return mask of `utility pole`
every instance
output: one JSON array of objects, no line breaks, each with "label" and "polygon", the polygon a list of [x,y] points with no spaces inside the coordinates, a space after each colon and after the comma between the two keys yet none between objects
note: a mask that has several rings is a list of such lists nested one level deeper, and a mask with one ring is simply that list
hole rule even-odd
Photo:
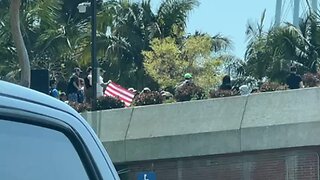
[{"label": "utility pole", "polygon": [[293,17],[293,25],[297,27],[298,25],[299,27],[299,23],[300,19],[299,16],[300,4],[300,0],[294,0],[294,4]]},{"label": "utility pole", "polygon": [[281,22],[282,5],[282,0],[277,0],[276,4],[276,8],[275,21],[275,26],[279,26]]},{"label": "utility pole", "polygon": [[97,26],[96,17],[97,5],[96,0],[91,0],[91,13],[92,21],[91,23],[92,27],[91,31],[92,31],[91,41],[92,45],[91,47],[92,73],[92,85],[93,91],[92,106],[92,110],[96,110],[97,102],[97,87],[98,69],[98,65],[96,51],[96,32]]},{"label": "utility pole", "polygon": [[[305,0],[286,0],[289,1],[290,10],[293,2],[293,17],[292,22],[294,26],[299,26],[300,20],[300,8],[301,4],[299,3],[305,3]],[[282,14],[283,9],[287,9],[289,7],[282,7],[287,3],[282,3],[287,1],[280,0],[276,0],[276,4],[275,21],[275,26],[279,26],[281,23]],[[308,2],[314,12],[318,12],[318,0],[308,0],[307,4]]]},{"label": "utility pole", "polygon": [[312,1],[311,5],[314,12],[317,12],[318,10],[318,0],[312,0]]},{"label": "utility pole", "polygon": [[97,5],[96,0],[91,0],[91,2],[85,2],[78,4],[77,9],[78,7],[79,13],[85,13],[87,9],[87,7],[91,7],[91,56],[92,76],[92,90],[93,88],[92,96],[92,100],[91,104],[92,106],[92,110],[96,110],[97,100],[97,88],[98,70],[98,66],[96,50],[96,34],[97,24],[96,19],[97,9]]}]

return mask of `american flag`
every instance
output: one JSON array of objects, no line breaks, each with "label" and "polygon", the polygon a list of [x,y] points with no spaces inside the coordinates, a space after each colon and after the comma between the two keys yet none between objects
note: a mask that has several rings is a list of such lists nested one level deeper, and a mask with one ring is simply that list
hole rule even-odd
[{"label": "american flag", "polygon": [[109,96],[114,97],[118,99],[119,99],[124,102],[126,107],[128,107],[130,106],[132,102],[134,97],[134,93],[128,90],[113,82],[110,82],[106,88],[105,92],[105,96]]}]

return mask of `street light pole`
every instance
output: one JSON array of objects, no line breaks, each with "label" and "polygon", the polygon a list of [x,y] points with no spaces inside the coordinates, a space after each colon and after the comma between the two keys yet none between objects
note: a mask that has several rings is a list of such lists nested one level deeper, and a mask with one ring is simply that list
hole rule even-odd
[{"label": "street light pole", "polygon": [[275,26],[278,27],[280,25],[281,21],[282,6],[282,0],[277,0],[276,3],[276,7],[275,22]]},{"label": "street light pole", "polygon": [[96,32],[97,26],[96,17],[97,5],[96,0],[91,0],[91,17],[92,15],[91,21],[91,29],[92,33],[91,40],[91,51],[92,75],[92,85],[93,91],[92,106],[92,110],[96,110],[97,106],[97,87],[98,69],[98,65],[96,51]]}]

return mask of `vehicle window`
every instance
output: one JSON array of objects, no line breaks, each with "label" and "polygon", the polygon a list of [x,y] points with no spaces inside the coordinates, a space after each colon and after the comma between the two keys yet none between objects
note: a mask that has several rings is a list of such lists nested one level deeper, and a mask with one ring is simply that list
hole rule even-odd
[{"label": "vehicle window", "polygon": [[1,120],[0,121],[0,175],[1,179],[16,180],[57,180],[64,179],[85,180],[89,179],[81,160],[71,141],[61,132],[51,129],[23,123]]}]

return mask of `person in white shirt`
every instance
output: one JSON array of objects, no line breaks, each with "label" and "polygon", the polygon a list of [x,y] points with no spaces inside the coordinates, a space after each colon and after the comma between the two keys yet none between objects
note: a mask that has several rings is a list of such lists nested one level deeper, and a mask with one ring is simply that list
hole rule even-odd
[{"label": "person in white shirt", "polygon": [[[104,87],[106,87],[111,81],[110,79],[106,84],[103,80],[103,76],[102,78],[101,74],[104,73],[102,69],[101,68],[98,72],[97,85],[97,97],[99,97],[103,96],[104,93],[103,92]],[[88,73],[89,73],[87,77],[87,78],[89,82],[89,86],[92,87],[92,69],[90,66],[88,69]]]},{"label": "person in white shirt", "polygon": [[248,85],[243,85],[239,87],[240,94],[243,96],[247,96],[250,95],[251,89]]},{"label": "person in white shirt", "polygon": [[97,85],[97,97],[99,97],[103,96],[104,92],[103,94],[103,88],[107,86],[107,85],[108,84],[103,82],[103,77],[101,75],[101,71],[98,72]]}]

